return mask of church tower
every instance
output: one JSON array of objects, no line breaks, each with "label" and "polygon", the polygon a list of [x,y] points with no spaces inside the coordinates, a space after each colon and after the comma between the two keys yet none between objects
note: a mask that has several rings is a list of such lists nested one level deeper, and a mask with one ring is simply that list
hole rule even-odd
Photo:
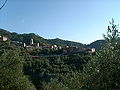
[{"label": "church tower", "polygon": [[30,41],[30,45],[33,45],[34,43],[32,38]]}]

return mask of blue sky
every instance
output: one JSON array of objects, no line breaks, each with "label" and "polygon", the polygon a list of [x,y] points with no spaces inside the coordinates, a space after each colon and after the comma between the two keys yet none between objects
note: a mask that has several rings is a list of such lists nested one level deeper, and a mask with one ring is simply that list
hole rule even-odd
[{"label": "blue sky", "polygon": [[[107,27],[112,18],[114,18],[116,22],[116,24],[120,24],[120,0],[8,0],[8,1],[5,6],[0,12],[0,28],[6,29],[12,32],[23,33],[35,33],[45,38],[59,38],[67,40],[75,41],[80,42],[86,44],[88,44],[96,40],[104,38],[102,36],[103,33],[106,33]],[[0,0],[0,5],[2,5],[2,3],[6,0]]]}]

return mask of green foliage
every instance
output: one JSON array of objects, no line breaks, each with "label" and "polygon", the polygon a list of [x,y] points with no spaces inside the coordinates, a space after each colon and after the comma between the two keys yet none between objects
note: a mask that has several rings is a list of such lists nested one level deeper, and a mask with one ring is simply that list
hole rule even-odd
[{"label": "green foliage", "polygon": [[81,87],[81,83],[79,81],[81,80],[78,80],[79,76],[80,75],[76,72],[82,71],[83,65],[84,64],[86,64],[90,58],[90,56],[73,55],[69,56],[64,56],[48,58],[47,59],[45,58],[34,58],[34,59],[30,61],[26,61],[26,63],[24,67],[24,71],[26,75],[29,75],[31,80],[32,80],[33,84],[35,85],[37,90],[43,89],[47,90],[51,89],[50,90],[54,89],[53,90],[57,89],[56,90],[62,89],[63,90],[67,90],[65,89],[69,90],[72,89],[79,88]]},{"label": "green foliage", "polygon": [[74,46],[83,47],[85,46],[81,43],[75,42],[64,40],[57,38],[55,39],[48,39],[48,43],[50,44],[54,44],[65,47],[66,46]]},{"label": "green foliage", "polygon": [[81,90],[82,85],[83,85],[81,81],[81,79],[82,77],[80,72],[75,72],[68,74],[65,76],[64,75],[64,80],[62,81],[65,86],[69,88],[69,90]]},{"label": "green foliage", "polygon": [[47,82],[49,82],[56,77],[60,78],[59,74],[60,75],[62,75],[69,72],[67,68],[60,59],[52,58],[48,60],[49,59],[42,58],[38,58],[40,59],[35,59],[30,62],[32,63],[27,63],[31,61],[26,61],[27,65],[24,66],[24,70],[25,74],[30,76],[32,81],[33,81],[33,83],[36,87],[38,90],[42,88],[43,86],[43,82],[49,83]]},{"label": "green foliage", "polygon": [[65,86],[62,82],[60,82],[56,79],[54,79],[54,80],[47,84],[46,83],[43,90],[71,90],[69,88]]},{"label": "green foliage", "polygon": [[119,80],[120,74],[120,49],[113,50],[109,49],[105,49],[103,50],[98,53],[97,54],[86,66],[84,69],[83,74],[84,84],[85,82],[85,88],[95,90],[93,89],[98,90],[104,89],[105,90],[111,89],[109,90],[116,89],[114,90],[120,89],[120,78]]},{"label": "green foliage", "polygon": [[0,57],[0,65],[1,63],[0,68],[0,90],[35,90],[34,86],[29,81],[27,78],[28,77],[25,77],[22,71],[23,63],[24,62],[23,57],[20,56],[18,52],[9,50],[8,51],[3,53]]},{"label": "green foliage", "polygon": [[47,43],[46,39],[43,38],[38,35],[33,34],[35,33],[25,34],[18,34],[14,32],[12,33],[7,31],[3,29],[0,29],[0,35],[2,35],[8,37],[10,40],[15,41],[24,42],[22,43],[30,44],[31,37],[32,38],[33,38],[35,43],[40,43],[42,45],[47,45]]},{"label": "green foliage", "polygon": [[94,48],[97,50],[101,50],[104,46],[106,43],[106,41],[104,40],[97,40],[87,45],[87,46],[85,47]]},{"label": "green foliage", "polygon": [[120,32],[118,30],[118,25],[115,25],[115,22],[112,18],[112,21],[110,23],[111,26],[108,26],[107,32],[106,36],[104,33],[103,36],[105,40],[98,40],[94,42],[89,45],[88,45],[85,47],[96,48],[98,50],[102,49],[103,45],[104,47],[106,43],[109,44],[107,43],[114,45],[115,45],[116,41],[118,43],[120,43],[120,39],[119,35],[120,37]]},{"label": "green foliage", "polygon": [[[120,46],[117,42],[119,38],[119,33],[117,27],[118,26],[114,24],[114,20],[112,18],[112,22],[110,22],[111,26],[108,26],[108,28],[107,35],[104,35],[106,41],[102,40],[98,41],[87,46],[96,46],[100,49],[103,44],[107,42],[106,46],[101,50],[97,52],[93,55],[82,55],[76,54],[72,55],[62,56],[47,58],[33,58],[20,47],[15,47],[17,46],[8,42],[0,42],[0,90],[35,90],[34,86],[32,85],[34,84],[37,90],[120,90]],[[77,45],[83,46],[82,44],[66,41],[58,39],[48,40],[42,38],[32,33],[30,34],[20,34],[7,32],[3,30],[2,32],[0,29],[0,33],[13,39],[14,40],[22,41],[23,39],[26,43],[31,38],[35,39],[35,42],[41,42],[41,45],[46,44],[54,44],[64,46],[64,45],[68,45],[72,46]],[[48,54],[58,54],[62,52],[59,50],[45,49],[43,50],[39,50],[31,52],[31,55]],[[100,45],[99,47],[97,46]],[[32,83],[29,82],[31,81]]]},{"label": "green foliage", "polygon": [[96,52],[96,56],[93,56],[93,57],[84,68],[83,73],[83,80],[82,78],[83,85],[82,89],[85,90],[119,90],[120,88],[120,77],[119,79],[120,75],[120,45],[116,43],[119,35],[119,33],[116,28],[116,25],[114,25],[114,21],[112,19],[112,23],[109,24],[112,24],[112,29],[108,28],[107,37],[105,38],[108,43],[105,45],[107,46],[102,49],[102,50],[97,53]]},{"label": "green foliage", "polygon": [[90,55],[79,55],[75,54],[77,55],[72,55],[68,56],[65,60],[64,58],[64,63],[68,65],[69,69],[75,71],[82,71],[83,67],[83,65],[87,63],[91,58],[90,59]]},{"label": "green foliage", "polygon": [[85,46],[81,43],[80,43],[69,41],[64,40],[60,39],[56,38],[58,39],[45,39],[41,37],[40,36],[33,33],[25,34],[18,34],[14,32],[12,33],[2,29],[0,29],[0,35],[3,35],[9,38],[10,40],[15,41],[24,42],[22,43],[30,44],[30,41],[32,37],[34,39],[34,43],[40,43],[40,45],[44,45],[55,44],[61,46],[75,46],[81,47]]},{"label": "green foliage", "polygon": [[115,45],[115,44],[117,41],[120,35],[120,31],[119,33],[118,28],[117,26],[119,26],[114,24],[114,20],[112,19],[111,23],[110,21],[111,26],[108,26],[108,28],[107,35],[103,35],[106,41],[111,44]]}]

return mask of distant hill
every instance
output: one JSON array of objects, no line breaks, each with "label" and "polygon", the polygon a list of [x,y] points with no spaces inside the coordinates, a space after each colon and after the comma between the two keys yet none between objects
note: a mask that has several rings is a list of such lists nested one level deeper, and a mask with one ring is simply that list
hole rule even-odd
[{"label": "distant hill", "polygon": [[35,43],[40,43],[42,45],[46,45],[55,44],[61,46],[74,46],[83,47],[84,45],[84,44],[76,42],[64,40],[58,38],[54,39],[46,39],[40,36],[33,33],[25,34],[19,34],[14,32],[10,32],[6,30],[2,29],[0,29],[0,35],[3,35],[9,38],[10,40],[15,41],[24,42],[22,43],[30,44],[30,39],[33,38]]},{"label": "distant hill", "polygon": [[[100,50],[106,42],[105,40],[97,40],[87,45],[77,42],[70,41],[66,40],[58,39],[60,38],[50,39],[46,39],[40,36],[33,33],[25,34],[19,34],[14,32],[10,32],[6,30],[2,29],[0,29],[0,35],[3,35],[7,37],[11,40],[13,41],[17,41],[25,43],[29,45],[30,43],[30,39],[33,38],[35,43],[40,43],[40,45],[49,45],[53,44],[51,45],[55,44],[59,46],[77,46],[81,48],[83,47],[86,48],[96,48],[96,50]],[[120,38],[119,37],[118,42],[120,42]]]},{"label": "distant hill", "polygon": [[105,40],[97,40],[85,46],[88,48],[97,48],[95,49],[99,50],[103,47],[106,42]]},{"label": "distant hill", "polygon": [[[102,49],[102,46],[103,48],[106,42],[105,40],[97,40],[93,42],[85,46],[85,47],[90,48],[96,48],[96,50],[98,50]],[[120,43],[120,37],[118,40],[118,43]]]},{"label": "distant hill", "polygon": [[34,34],[35,33],[23,34],[19,34],[14,32],[10,32],[6,30],[2,29],[0,29],[0,35],[3,35],[9,38],[10,40],[15,41],[24,42],[22,43],[30,44],[30,39],[33,38],[35,43],[38,42],[41,44],[47,44],[47,43],[46,39],[43,38],[38,35]]},{"label": "distant hill", "polygon": [[62,46],[73,46],[84,47],[84,44],[76,42],[66,40],[58,39],[60,38],[56,38],[54,39],[49,39],[47,40],[49,44],[54,44]]}]

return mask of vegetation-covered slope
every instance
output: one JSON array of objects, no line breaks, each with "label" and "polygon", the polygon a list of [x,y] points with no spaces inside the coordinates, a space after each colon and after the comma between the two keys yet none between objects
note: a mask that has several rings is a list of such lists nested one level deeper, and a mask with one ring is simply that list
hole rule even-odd
[{"label": "vegetation-covered slope", "polygon": [[86,47],[95,48],[98,50],[102,49],[103,45],[107,42],[104,40],[97,40],[93,42],[86,46]]},{"label": "vegetation-covered slope", "polygon": [[54,39],[49,39],[47,40],[49,44],[54,44],[62,46],[75,46],[81,47],[85,46],[81,43],[71,41],[59,39],[60,38],[56,38]]},{"label": "vegetation-covered slope", "polygon": [[47,44],[46,39],[43,38],[38,35],[37,35],[33,33],[27,34],[18,34],[14,32],[10,32],[3,29],[0,29],[0,35],[3,35],[9,38],[10,40],[15,41],[24,42],[22,43],[30,44],[30,39],[33,38],[34,40],[34,42],[39,42],[41,44]]},{"label": "vegetation-covered slope", "polygon": [[115,24],[113,20],[112,20],[110,28],[105,36],[106,46],[99,51],[94,54],[82,54],[67,55],[65,56],[63,55],[55,57],[46,58],[40,57],[42,58],[33,58],[27,53],[26,48],[23,48],[15,45],[9,41],[3,42],[5,41],[0,41],[0,90],[120,90],[120,44],[118,43],[117,42],[120,35]]},{"label": "vegetation-covered slope", "polygon": [[[53,44],[51,45],[55,44],[59,46],[64,46],[62,47],[67,46],[75,46],[89,48],[96,48],[96,50],[100,50],[106,42],[105,40],[97,40],[87,45],[77,42],[70,41],[64,40],[58,38],[52,39],[46,39],[40,36],[33,33],[25,34],[19,34],[14,32],[12,33],[3,29],[0,29],[0,35],[3,35],[9,38],[10,40],[15,41],[24,42],[22,43],[30,44],[30,39],[33,38],[35,43],[40,43],[40,45],[48,45]],[[118,42],[120,42],[120,38],[119,37]]]},{"label": "vegetation-covered slope", "polygon": [[45,39],[41,37],[40,36],[33,33],[25,34],[18,34],[14,32],[12,33],[3,29],[0,29],[0,35],[3,35],[9,38],[10,40],[15,41],[23,42],[27,44],[31,43],[30,42],[30,39],[33,38],[35,43],[40,43],[42,45],[55,44],[61,46],[68,46],[66,45],[71,46],[76,46],[81,47],[85,46],[81,43],[69,41],[64,40],[56,38],[57,39]]}]

